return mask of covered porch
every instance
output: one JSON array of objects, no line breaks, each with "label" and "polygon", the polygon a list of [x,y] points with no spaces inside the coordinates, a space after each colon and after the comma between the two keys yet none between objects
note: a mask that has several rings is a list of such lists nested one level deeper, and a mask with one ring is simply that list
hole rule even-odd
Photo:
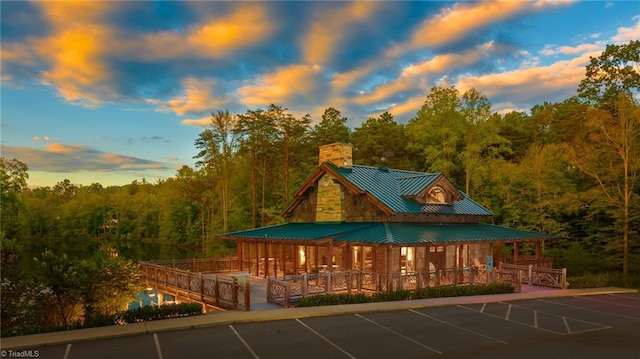
[{"label": "covered porch", "polygon": [[[529,263],[540,263],[550,267],[550,261],[541,256],[541,241],[554,238],[544,234],[484,224],[364,223],[292,223],[226,234],[223,238],[236,240],[237,252],[240,262],[240,270],[255,276],[281,278],[298,275],[352,271],[375,273],[386,276],[419,272],[453,271],[460,272],[469,268],[490,269],[498,266],[501,261],[519,264],[524,259],[519,252],[520,244],[530,242],[536,248],[532,258],[527,257]],[[511,253],[503,258],[503,248],[510,248]]]}]

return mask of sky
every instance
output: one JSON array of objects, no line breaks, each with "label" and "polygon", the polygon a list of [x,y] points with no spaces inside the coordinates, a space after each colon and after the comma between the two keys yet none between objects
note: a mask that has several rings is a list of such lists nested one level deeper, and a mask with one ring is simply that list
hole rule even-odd
[{"label": "sky", "polygon": [[183,165],[194,167],[195,139],[209,124],[211,114],[223,109],[238,114],[276,104],[286,108],[297,117],[309,113],[316,124],[328,106],[340,110],[352,128],[388,110],[400,124],[413,118],[433,86],[456,87],[461,93],[473,87],[488,98],[494,112],[528,111],[536,104],[560,102],[574,95],[590,58],[599,56],[608,44],[624,44],[640,38],[640,1],[503,1],[499,2],[397,1],[242,1],[79,1],[1,1],[0,6],[0,134],[1,156],[28,164],[30,187],[51,186],[66,179],[77,185],[122,185],[143,180],[152,183],[174,176]]}]

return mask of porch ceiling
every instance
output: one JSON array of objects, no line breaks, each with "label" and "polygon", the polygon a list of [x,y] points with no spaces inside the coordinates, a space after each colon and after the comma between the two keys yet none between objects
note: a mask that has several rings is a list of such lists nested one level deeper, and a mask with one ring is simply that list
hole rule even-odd
[{"label": "porch ceiling", "polygon": [[289,223],[281,225],[272,226],[218,235],[223,239],[243,239],[275,241],[280,240],[314,241],[331,238],[335,242],[369,243],[374,244],[425,244],[430,243],[437,244],[496,241],[506,242],[560,239],[547,234],[479,223],[461,224],[387,223]]}]

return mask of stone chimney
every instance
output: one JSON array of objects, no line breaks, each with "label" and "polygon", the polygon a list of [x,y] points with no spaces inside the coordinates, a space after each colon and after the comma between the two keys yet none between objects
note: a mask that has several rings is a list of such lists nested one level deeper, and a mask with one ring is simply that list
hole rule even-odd
[{"label": "stone chimney", "polygon": [[[339,222],[344,221],[345,216],[344,209],[344,190],[341,184],[335,181],[330,175],[326,174],[318,180],[316,208],[316,222]],[[352,147],[350,144],[336,143],[325,145],[319,147],[319,164],[321,165],[326,162],[331,162],[338,167],[347,168],[352,168]]]},{"label": "stone chimney", "polygon": [[352,144],[336,143],[338,142],[320,146],[319,147],[319,166],[326,162],[331,162],[335,165],[339,167],[344,167],[349,168],[353,165],[352,152]]}]

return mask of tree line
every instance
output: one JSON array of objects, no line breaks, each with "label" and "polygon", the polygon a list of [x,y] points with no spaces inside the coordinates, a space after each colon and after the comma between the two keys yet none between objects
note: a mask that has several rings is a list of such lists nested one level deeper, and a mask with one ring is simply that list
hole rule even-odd
[{"label": "tree line", "polygon": [[433,87],[426,96],[424,104],[406,124],[398,123],[389,111],[367,119],[352,130],[339,109],[328,107],[315,126],[310,115],[295,116],[284,106],[274,104],[237,114],[222,109],[212,113],[210,125],[194,139],[196,167],[183,166],[174,177],[150,183],[144,180],[121,186],[104,187],[97,183],[87,186],[76,185],[65,179],[52,187],[28,188],[28,166],[17,159],[1,158],[1,209],[3,257],[10,241],[18,253],[21,242],[36,244],[26,258],[40,257],[50,247],[73,251],[82,246],[94,248],[97,244],[154,242],[195,248],[199,256],[217,256],[233,253],[234,245],[216,240],[216,234],[284,222],[279,215],[292,199],[293,193],[318,166],[318,146],[334,142],[352,143],[354,164],[430,172],[442,172],[457,187],[494,212],[493,223],[554,234],[568,239],[545,248],[546,253],[575,274],[612,270],[640,273],[640,118],[638,90],[640,86],[640,40],[624,45],[609,45],[600,57],[591,59],[576,95],[560,102],[538,104],[526,112],[496,113],[487,97],[473,88],[463,92],[454,87]]}]

